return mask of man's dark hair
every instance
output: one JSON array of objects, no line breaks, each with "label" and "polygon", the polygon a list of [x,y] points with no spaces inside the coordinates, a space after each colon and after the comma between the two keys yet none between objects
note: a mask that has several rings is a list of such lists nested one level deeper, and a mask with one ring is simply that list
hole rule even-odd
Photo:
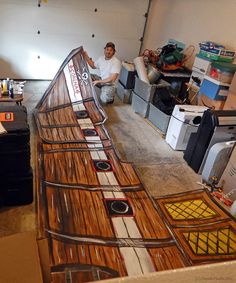
[{"label": "man's dark hair", "polygon": [[115,48],[115,44],[112,42],[108,42],[104,48],[104,49],[110,47],[115,51],[116,51]]}]

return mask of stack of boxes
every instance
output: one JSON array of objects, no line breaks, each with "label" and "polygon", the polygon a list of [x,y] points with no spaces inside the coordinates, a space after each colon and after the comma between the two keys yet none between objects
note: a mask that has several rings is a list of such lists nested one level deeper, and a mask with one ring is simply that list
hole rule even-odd
[{"label": "stack of boxes", "polygon": [[224,105],[223,110],[236,110],[236,73],[235,73],[232,80],[230,85],[228,94]]},{"label": "stack of boxes", "polygon": [[152,101],[156,88],[156,85],[152,85],[145,82],[140,79],[136,76],[135,77],[135,82],[134,89],[132,92],[132,107],[134,111],[144,117],[147,117],[149,113],[149,105],[150,101]]},{"label": "stack of boxes", "polygon": [[230,51],[223,53],[222,49],[212,48],[208,50],[203,46],[205,49],[201,49],[199,54],[196,56],[192,70],[191,78],[189,82],[191,87],[193,87],[198,93],[198,99],[197,104],[201,106],[206,106],[218,110],[223,110],[225,102],[229,93],[229,90],[233,76],[236,70],[236,65],[231,63],[234,58],[234,52]]},{"label": "stack of boxes", "polygon": [[2,121],[1,124],[6,133],[0,133],[0,199],[1,205],[22,205],[30,203],[33,201],[33,177],[30,162],[30,132],[27,120],[27,115],[26,108],[22,106],[10,106],[0,105],[0,112],[1,116],[6,115],[6,119],[9,115],[13,118],[9,121]]},{"label": "stack of boxes", "polygon": [[225,46],[209,41],[205,41],[207,42],[202,42],[199,44],[200,48],[200,52],[199,54],[204,57],[216,61],[228,62],[232,62],[234,58],[235,54],[235,52],[231,50],[225,48]]},{"label": "stack of boxes", "polygon": [[170,95],[170,84],[164,80],[160,80],[156,87],[155,95],[154,96],[152,102],[150,102],[150,106],[148,116],[148,120],[154,125],[164,134],[166,134],[170,119],[172,113],[175,105],[176,104],[176,100]]},{"label": "stack of boxes", "polygon": [[143,117],[147,117],[150,122],[155,126],[164,134],[166,133],[169,122],[175,103],[176,103],[174,99],[170,94],[170,84],[164,80],[160,80],[157,84],[150,84],[143,81],[136,76],[135,81],[134,91],[132,93],[132,107],[135,112],[140,114]]},{"label": "stack of boxes", "polygon": [[200,86],[201,86],[204,76],[207,72],[208,68],[212,61],[210,59],[204,58],[198,54],[197,54],[195,58],[194,65],[193,63],[192,71],[189,83],[199,90]]},{"label": "stack of boxes", "polygon": [[135,79],[135,72],[134,65],[132,64],[123,62],[121,70],[117,87],[117,94],[123,103],[128,103],[130,104],[132,100],[132,90],[134,89]]},{"label": "stack of boxes", "polygon": [[216,62],[211,63],[208,69],[207,73],[204,77],[204,79],[199,91],[199,94],[202,96],[201,99],[204,103],[206,105],[210,107],[214,106],[214,109],[223,109],[226,100],[228,95],[231,82],[234,74],[236,70],[236,65],[231,63],[220,62]]}]

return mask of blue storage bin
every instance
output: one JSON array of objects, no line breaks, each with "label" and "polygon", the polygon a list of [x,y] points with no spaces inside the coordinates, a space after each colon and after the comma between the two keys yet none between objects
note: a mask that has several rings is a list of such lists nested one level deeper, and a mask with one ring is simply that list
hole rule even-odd
[{"label": "blue storage bin", "polygon": [[204,76],[204,79],[200,88],[199,92],[200,96],[202,94],[210,98],[210,99],[223,101],[226,100],[229,90],[229,86],[231,85],[224,83],[222,83],[219,81],[207,76]]}]

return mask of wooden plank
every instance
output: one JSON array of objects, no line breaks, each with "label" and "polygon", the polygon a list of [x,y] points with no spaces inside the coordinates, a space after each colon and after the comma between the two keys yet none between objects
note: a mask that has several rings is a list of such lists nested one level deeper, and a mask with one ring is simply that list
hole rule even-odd
[{"label": "wooden plank", "polygon": [[47,219],[49,226],[48,228],[57,231],[63,231],[64,229],[63,217],[61,204],[60,203],[60,196],[58,190],[51,188],[50,187],[46,189],[46,203],[48,219]]},{"label": "wooden plank", "polygon": [[89,114],[89,116],[91,119],[93,124],[95,124],[103,122],[104,118],[101,112],[98,108],[94,101],[87,101],[89,102],[84,102],[85,107]]},{"label": "wooden plank", "polygon": [[67,262],[67,257],[65,249],[65,247],[64,243],[59,241],[53,240],[51,242],[51,246],[50,255],[52,259],[52,265],[59,265],[66,264]]},{"label": "wooden plank", "polygon": [[144,191],[132,192],[127,192],[126,195],[129,199],[131,201],[135,216],[135,220],[144,239],[160,239],[169,238],[171,237],[169,232],[161,217],[158,213],[156,209],[154,207],[146,192],[143,190]]},{"label": "wooden plank", "polygon": [[[89,270],[89,266],[94,269],[96,265],[97,266],[103,267],[109,271],[109,269],[116,271],[120,276],[126,276],[127,274],[124,261],[120,253],[119,248],[115,247],[111,247],[92,245],[81,245],[71,244],[64,242],[59,241],[55,239],[52,239],[52,252],[53,258],[52,263],[53,270],[55,270],[57,266],[63,265],[67,263],[74,264],[78,266],[78,270],[81,265],[88,265],[87,269]],[[70,268],[68,265],[68,271]]]},{"label": "wooden plank", "polygon": [[86,185],[95,186],[99,185],[96,175],[96,173],[93,168],[91,161],[91,157],[89,152],[65,152],[59,152],[52,154],[44,154],[45,180],[49,182],[53,182],[61,184],[71,184]]},{"label": "wooden plank", "polygon": [[112,164],[114,168],[114,172],[116,176],[118,181],[121,186],[138,185],[140,184],[140,181],[135,175],[137,176],[131,164],[126,164],[125,168],[121,165],[124,163],[120,161],[117,156],[114,150],[112,149],[107,149],[106,152],[109,159],[112,160]]},{"label": "wooden plank", "polygon": [[42,103],[41,110],[44,111],[51,108],[57,107],[57,106],[66,104],[70,103],[68,92],[65,82],[65,78],[63,72],[58,76],[57,81],[51,82],[54,83],[49,93],[45,98]]},{"label": "wooden plank", "polygon": [[41,177],[40,179],[42,172],[40,159],[41,161],[41,156],[40,151],[41,145],[39,141],[39,137],[36,133],[35,140],[35,146],[38,150],[35,151],[35,173],[37,177],[35,179],[35,184],[36,204],[36,209],[37,207],[36,213],[36,217],[37,235],[38,239],[47,237],[46,236],[45,232],[46,212],[47,207],[46,206],[43,199],[44,195],[44,191],[41,182]]},{"label": "wooden plank", "polygon": [[[65,283],[66,281],[66,277],[64,272],[53,272],[52,274],[51,272],[51,277],[52,283]],[[78,282],[80,282],[79,280]],[[83,282],[82,280],[81,282]]]},{"label": "wooden plank", "polygon": [[173,269],[180,268],[188,266],[183,256],[179,250],[176,246],[169,246],[171,247],[155,248],[149,248],[148,250],[152,257],[153,263],[155,264],[156,268],[157,271],[161,271]]},{"label": "wooden plank", "polygon": [[75,235],[94,236],[111,238],[115,236],[114,235],[111,225],[109,217],[107,215],[106,209],[103,202],[102,192],[92,192],[81,190],[70,190],[61,188],[59,189],[47,187],[47,200],[49,223],[50,224],[49,229],[63,233],[71,234]]}]

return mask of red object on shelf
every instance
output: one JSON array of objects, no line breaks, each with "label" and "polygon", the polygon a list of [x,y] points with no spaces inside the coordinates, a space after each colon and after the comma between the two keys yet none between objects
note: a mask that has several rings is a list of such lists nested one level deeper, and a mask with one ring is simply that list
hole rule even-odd
[{"label": "red object on shelf", "polygon": [[210,72],[210,76],[217,79],[219,75],[216,69],[215,68],[211,68]]},{"label": "red object on shelf", "polygon": [[219,192],[213,192],[212,195],[214,196],[224,203],[225,205],[230,207],[232,205],[233,201],[224,195],[223,193]]}]

